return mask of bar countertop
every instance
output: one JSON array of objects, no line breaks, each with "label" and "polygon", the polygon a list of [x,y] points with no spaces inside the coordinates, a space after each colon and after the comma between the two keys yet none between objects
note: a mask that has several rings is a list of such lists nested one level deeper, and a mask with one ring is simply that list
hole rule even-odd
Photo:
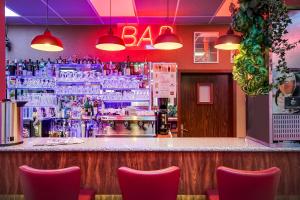
[{"label": "bar countertop", "polygon": [[[84,143],[50,146],[52,145],[36,146],[38,144],[44,144],[49,142],[52,138],[26,138],[22,144],[11,146],[0,147],[0,152],[12,152],[16,151],[27,152],[31,151],[38,152],[44,152],[77,151],[84,152],[93,151],[91,152],[100,151],[116,151],[131,152],[129,151],[155,152],[159,151],[164,152],[188,152],[192,151],[199,152],[206,152],[210,151],[215,152],[221,151],[228,152],[300,152],[300,147],[289,147],[271,148],[246,138],[88,138],[80,139],[78,140]],[[60,138],[59,141],[63,141],[68,139]]]}]

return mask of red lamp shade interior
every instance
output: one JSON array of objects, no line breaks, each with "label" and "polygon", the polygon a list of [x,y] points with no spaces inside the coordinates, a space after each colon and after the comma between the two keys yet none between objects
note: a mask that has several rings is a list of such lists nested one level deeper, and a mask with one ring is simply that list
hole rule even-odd
[{"label": "red lamp shade interior", "polygon": [[32,48],[43,51],[49,51],[53,52],[58,51],[62,51],[63,49],[63,45],[60,39],[56,37],[55,38],[47,28],[44,33],[45,34],[39,35],[38,35],[32,40],[31,45]]},{"label": "red lamp shade interior", "polygon": [[108,51],[118,51],[123,50],[125,49],[125,45],[123,40],[119,37],[112,34],[114,33],[110,32],[109,34],[102,36],[98,39],[96,46],[97,49]]},{"label": "red lamp shade interior", "polygon": [[230,27],[226,35],[223,35],[218,38],[214,47],[218,49],[225,50],[235,50],[239,48],[241,40],[241,37],[237,35],[235,35],[231,27]]},{"label": "red lamp shade interior", "polygon": [[170,29],[168,27],[163,34],[159,35],[156,39],[154,43],[154,47],[157,49],[165,50],[169,50],[178,49],[182,47],[183,46],[179,38],[176,34],[172,33]]}]

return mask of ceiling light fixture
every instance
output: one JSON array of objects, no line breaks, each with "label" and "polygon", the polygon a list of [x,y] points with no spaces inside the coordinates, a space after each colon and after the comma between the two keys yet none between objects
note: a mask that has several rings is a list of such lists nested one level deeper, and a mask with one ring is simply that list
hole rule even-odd
[{"label": "ceiling light fixture", "polygon": [[[154,48],[162,50],[172,50],[181,48],[183,45],[180,40],[178,36],[176,34],[172,33],[171,29],[167,27],[165,30],[165,32],[158,36],[155,41],[154,44]],[[167,0],[167,23],[169,19],[169,0]]]},{"label": "ceiling light fixture", "polygon": [[37,50],[44,51],[55,52],[64,50],[63,49],[63,45],[60,39],[52,35],[48,28],[48,0],[47,1],[47,6],[46,4],[47,9],[47,13],[46,24],[47,25],[46,29],[44,33],[35,37],[34,38],[31,43],[31,47]]},{"label": "ceiling light fixture", "polygon": [[[238,35],[234,34],[234,32],[232,28],[232,25],[230,24],[229,28],[226,34],[219,37],[216,42],[214,47],[217,49],[224,50],[235,50],[239,48],[241,40],[241,37]],[[234,4],[232,0],[229,8],[230,11],[233,10]]]},{"label": "ceiling light fixture", "polygon": [[241,40],[241,37],[237,35],[235,35],[233,30],[231,26],[230,26],[226,34],[221,36],[218,38],[214,47],[221,50],[235,50],[239,48]]},{"label": "ceiling light fixture", "polygon": [[110,1],[110,26],[108,34],[100,37],[99,38],[96,45],[96,48],[101,50],[110,51],[118,51],[123,50],[125,49],[125,45],[123,39],[119,37],[114,35],[112,30],[111,15],[111,0]]},{"label": "ceiling light fixture", "polygon": [[5,17],[20,17],[20,15],[10,9],[5,6]]}]

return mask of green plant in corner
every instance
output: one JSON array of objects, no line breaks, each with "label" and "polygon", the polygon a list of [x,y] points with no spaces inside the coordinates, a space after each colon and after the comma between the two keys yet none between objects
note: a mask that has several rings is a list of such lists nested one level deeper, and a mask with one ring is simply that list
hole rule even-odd
[{"label": "green plant in corner", "polygon": [[[240,45],[239,52],[234,58],[233,77],[241,87],[242,90],[248,95],[255,95],[268,94],[271,88],[285,81],[286,75],[289,71],[287,65],[285,57],[287,51],[296,47],[300,40],[294,43],[290,43],[284,36],[287,32],[287,26],[292,23],[290,18],[288,15],[288,9],[282,0],[239,0],[239,8],[235,7],[232,3],[229,10],[232,12],[232,26],[234,30],[242,34],[242,40]],[[268,57],[270,52],[277,54],[279,58],[275,69],[283,75],[277,79],[275,83],[270,84],[268,76],[269,68]]]}]

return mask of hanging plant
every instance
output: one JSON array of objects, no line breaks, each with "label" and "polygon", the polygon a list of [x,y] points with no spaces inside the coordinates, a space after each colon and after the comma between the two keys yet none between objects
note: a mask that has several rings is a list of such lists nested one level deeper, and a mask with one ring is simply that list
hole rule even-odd
[{"label": "hanging plant", "polygon": [[[292,22],[288,15],[288,9],[282,0],[239,0],[239,8],[237,8],[231,3],[230,9],[232,13],[232,26],[234,30],[242,34],[242,40],[240,45],[239,52],[234,58],[233,77],[238,83],[243,91],[248,95],[255,95],[268,94],[271,88],[280,84],[285,80],[286,75],[289,71],[287,65],[285,57],[286,51],[293,49],[300,41],[293,43],[289,43],[288,40],[283,37],[287,32],[287,26]],[[269,84],[268,67],[268,57],[269,51],[270,51],[278,55],[279,59],[275,69],[283,75],[277,79],[276,83]]]}]

